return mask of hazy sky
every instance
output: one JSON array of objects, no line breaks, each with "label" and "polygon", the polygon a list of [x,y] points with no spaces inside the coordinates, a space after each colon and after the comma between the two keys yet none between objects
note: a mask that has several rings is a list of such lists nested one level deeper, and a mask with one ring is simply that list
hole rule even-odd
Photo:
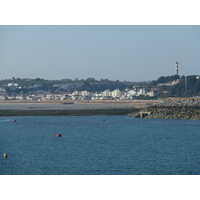
[{"label": "hazy sky", "polygon": [[77,78],[84,79],[91,77],[100,80],[100,78],[113,80],[142,81],[155,80],[161,76],[175,75],[175,62],[179,61],[179,75],[187,75],[200,74],[200,26],[137,26],[133,25],[127,26],[67,26],[0,26],[0,79],[18,78],[29,78],[60,79],[68,78],[73,79]]}]

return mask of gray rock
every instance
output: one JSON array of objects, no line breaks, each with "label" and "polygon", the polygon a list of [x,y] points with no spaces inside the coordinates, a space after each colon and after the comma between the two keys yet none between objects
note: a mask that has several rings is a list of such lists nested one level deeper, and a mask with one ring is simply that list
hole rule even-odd
[{"label": "gray rock", "polygon": [[[196,120],[200,120],[200,100],[198,99],[170,99],[166,100],[163,100],[158,104],[157,105],[146,108],[139,112],[149,112],[149,115],[143,117],[148,118],[154,118],[173,119],[185,119]],[[140,117],[139,113],[131,113],[133,114],[129,114],[129,116],[134,117]]]}]

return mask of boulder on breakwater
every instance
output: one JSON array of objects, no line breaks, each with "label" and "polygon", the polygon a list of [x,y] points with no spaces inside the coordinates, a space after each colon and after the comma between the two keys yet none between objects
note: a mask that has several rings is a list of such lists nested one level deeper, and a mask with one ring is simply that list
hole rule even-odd
[{"label": "boulder on breakwater", "polygon": [[153,118],[172,119],[183,119],[196,120],[200,120],[200,99],[192,98],[194,99],[173,99],[163,100],[158,104],[154,106],[149,107],[144,109],[139,112],[135,112],[128,115],[131,117],[136,118]]}]

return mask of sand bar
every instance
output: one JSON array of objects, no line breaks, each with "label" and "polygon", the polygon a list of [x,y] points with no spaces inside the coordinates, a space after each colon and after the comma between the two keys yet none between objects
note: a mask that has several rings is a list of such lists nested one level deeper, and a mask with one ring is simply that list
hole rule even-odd
[{"label": "sand bar", "polygon": [[157,103],[157,101],[72,101],[42,101],[3,101],[5,102],[0,102],[0,110],[77,110],[100,109],[122,109],[134,107],[138,108],[143,107],[145,107]]}]

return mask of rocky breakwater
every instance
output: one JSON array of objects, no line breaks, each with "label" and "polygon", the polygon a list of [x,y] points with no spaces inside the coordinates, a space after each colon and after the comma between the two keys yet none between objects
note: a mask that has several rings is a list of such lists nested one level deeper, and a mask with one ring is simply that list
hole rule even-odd
[{"label": "rocky breakwater", "polygon": [[137,118],[154,118],[173,119],[183,119],[196,120],[200,120],[200,99],[198,98],[190,98],[181,99],[176,98],[172,99],[162,100],[158,104],[144,109],[136,113],[137,112],[129,114],[130,117]]}]

